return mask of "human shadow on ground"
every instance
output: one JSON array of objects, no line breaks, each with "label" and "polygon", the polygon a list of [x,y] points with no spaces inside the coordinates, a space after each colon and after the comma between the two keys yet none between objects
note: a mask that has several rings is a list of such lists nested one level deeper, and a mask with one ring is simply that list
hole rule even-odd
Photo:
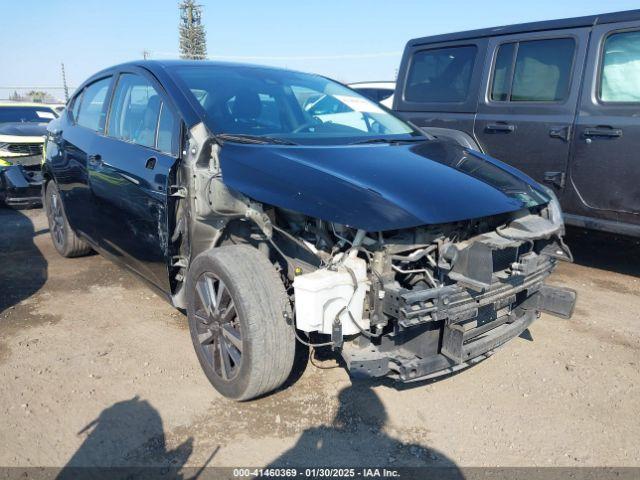
[{"label": "human shadow on ground", "polygon": [[21,209],[5,208],[0,208],[0,284],[2,288],[0,292],[0,313],[16,305],[30,297],[41,289],[47,280],[48,263],[34,242],[35,234],[47,234],[48,230],[35,232],[33,222]]},{"label": "human shadow on ground", "polygon": [[86,439],[59,473],[57,479],[62,480],[84,478],[160,478],[180,479],[184,478],[180,471],[193,452],[193,438],[189,438],[173,449],[167,449],[162,420],[157,410],[148,402],[136,396],[129,400],[118,402],[102,411],[99,416],[80,430],[77,435],[86,435]]},{"label": "human shadow on ground", "polygon": [[339,391],[339,406],[331,425],[310,428],[304,431],[295,445],[271,463],[269,467],[363,467],[370,468],[429,467],[438,473],[438,478],[451,479],[463,479],[463,475],[454,462],[442,453],[432,448],[423,446],[424,438],[417,438],[420,442],[404,442],[395,438],[388,433],[388,415],[382,402],[372,388],[373,383],[369,381],[359,381]]}]

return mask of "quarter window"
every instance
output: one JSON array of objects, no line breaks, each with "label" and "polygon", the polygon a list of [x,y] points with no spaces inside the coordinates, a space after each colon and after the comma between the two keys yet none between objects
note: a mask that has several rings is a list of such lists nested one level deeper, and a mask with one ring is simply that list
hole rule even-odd
[{"label": "quarter window", "polygon": [[574,40],[569,38],[537,40],[503,44],[499,48],[494,67],[491,97],[493,101],[532,102],[560,102],[565,100],[568,96],[575,46]]},{"label": "quarter window", "polygon": [[468,94],[471,77],[477,51],[477,47],[473,45],[419,51],[415,53],[408,73],[405,97],[406,101],[419,102],[452,103],[462,102],[466,100]]},{"label": "quarter window", "polygon": [[601,72],[601,79],[599,91],[599,98],[605,102],[640,102],[640,32],[635,31],[612,34],[605,40]]},{"label": "quarter window", "polygon": [[105,102],[111,81],[110,77],[95,82],[85,88],[82,94],[79,109],[76,116],[76,121],[78,125],[97,131],[103,131],[106,114],[106,107]]}]

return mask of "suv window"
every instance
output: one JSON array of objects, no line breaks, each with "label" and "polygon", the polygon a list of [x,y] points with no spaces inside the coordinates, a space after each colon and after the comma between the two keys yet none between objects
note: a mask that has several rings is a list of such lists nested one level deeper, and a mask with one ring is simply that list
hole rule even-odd
[{"label": "suv window", "polygon": [[503,44],[499,48],[494,66],[491,99],[495,101],[559,102],[565,100],[568,96],[575,46],[575,41],[569,37],[559,39],[537,40]]},{"label": "suv window", "polygon": [[477,50],[477,46],[471,45],[452,47],[419,51],[414,54],[408,74],[405,95],[406,101],[419,102],[431,102],[442,103],[463,102],[467,96]]},{"label": "suv window", "polygon": [[161,98],[157,91],[148,80],[138,75],[126,73],[120,75],[114,95],[113,105],[109,119],[108,135],[122,140],[151,148],[156,148],[156,135],[162,104]]},{"label": "suv window", "polygon": [[613,34],[608,37],[605,42],[601,70],[601,80],[599,90],[600,101],[609,102],[640,102],[640,32],[633,31]]},{"label": "suv window", "polygon": [[106,109],[105,100],[111,81],[111,77],[96,81],[85,88],[82,94],[79,109],[75,118],[77,124],[96,131],[102,131],[104,127],[104,121],[106,117]]}]

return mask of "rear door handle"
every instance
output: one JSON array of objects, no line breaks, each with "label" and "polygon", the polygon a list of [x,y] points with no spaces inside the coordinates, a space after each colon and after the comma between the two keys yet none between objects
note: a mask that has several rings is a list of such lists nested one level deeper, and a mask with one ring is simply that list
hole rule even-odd
[{"label": "rear door handle", "polygon": [[614,128],[608,127],[589,127],[584,129],[583,134],[584,137],[608,137],[610,138],[621,137],[623,133],[621,129]]},{"label": "rear door handle", "polygon": [[156,157],[151,157],[147,159],[145,164],[145,168],[152,170],[154,169],[157,161]]},{"label": "rear door handle", "polygon": [[514,131],[515,130],[515,126],[510,124],[487,124],[485,127],[485,131],[489,133],[510,133]]}]

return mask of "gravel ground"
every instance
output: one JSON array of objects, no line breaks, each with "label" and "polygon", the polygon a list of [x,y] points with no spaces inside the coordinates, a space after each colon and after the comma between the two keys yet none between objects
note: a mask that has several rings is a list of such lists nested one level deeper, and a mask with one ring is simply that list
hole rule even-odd
[{"label": "gravel ground", "polygon": [[287,388],[260,400],[239,404],[222,399],[210,386],[199,367],[189,339],[186,318],[158,297],[133,275],[97,255],[76,259],[62,259],[53,249],[42,210],[0,210],[0,466],[128,465],[219,466],[309,465],[398,466],[437,465],[479,466],[640,466],[640,249],[637,242],[581,231],[570,231],[568,242],[576,255],[576,264],[561,264],[551,283],[578,289],[579,299],[574,318],[567,321],[544,315],[529,330],[475,367],[444,379],[400,388],[389,381],[355,383],[331,361],[299,362],[298,375]]}]

